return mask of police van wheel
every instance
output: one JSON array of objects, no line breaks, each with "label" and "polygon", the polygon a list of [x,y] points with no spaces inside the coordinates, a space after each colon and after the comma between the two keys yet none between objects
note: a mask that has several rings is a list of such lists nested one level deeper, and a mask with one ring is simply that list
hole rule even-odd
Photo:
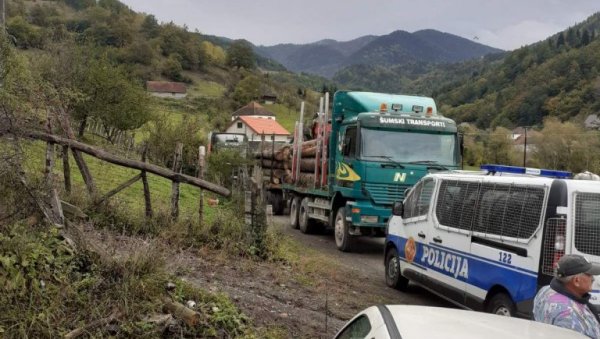
[{"label": "police van wheel", "polygon": [[354,238],[353,236],[349,234],[349,229],[350,225],[346,220],[345,211],[345,207],[343,206],[337,209],[334,225],[334,236],[337,248],[343,252],[350,252],[353,246]]},{"label": "police van wheel", "polygon": [[511,317],[515,315],[515,306],[512,300],[509,296],[504,293],[497,293],[490,299],[487,305],[487,311],[494,314]]},{"label": "police van wheel", "polygon": [[301,200],[299,211],[299,227],[301,232],[308,234],[314,232],[315,221],[309,218],[308,207],[309,198],[306,197]]},{"label": "police van wheel", "polygon": [[409,282],[409,280],[401,275],[400,262],[398,254],[396,248],[391,248],[388,252],[385,259],[385,278],[387,286],[403,291],[407,289]]},{"label": "police van wheel", "polygon": [[296,196],[291,197],[290,208],[290,226],[294,229],[298,229],[299,225],[299,213],[300,201],[300,197]]}]

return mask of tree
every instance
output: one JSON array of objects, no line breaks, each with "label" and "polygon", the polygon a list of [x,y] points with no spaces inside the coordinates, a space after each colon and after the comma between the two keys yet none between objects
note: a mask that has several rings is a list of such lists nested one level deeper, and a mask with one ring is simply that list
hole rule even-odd
[{"label": "tree", "polygon": [[584,30],[582,35],[581,42],[583,46],[585,46],[589,44],[591,40],[590,38],[590,34],[588,30],[586,30],[588,29]]},{"label": "tree", "polygon": [[487,140],[484,140],[485,150],[485,162],[489,163],[510,165],[514,164],[516,156],[515,155],[515,151],[512,143],[511,132],[505,128],[501,127],[497,127],[493,132],[489,134]]},{"label": "tree", "polygon": [[74,115],[82,120],[82,126],[85,126],[87,118],[92,117],[99,120],[104,127],[109,142],[113,142],[117,131],[138,129],[151,118],[149,97],[141,86],[131,81],[122,68],[113,65],[103,58],[90,61],[85,70],[78,89],[82,92],[84,98],[74,105]]},{"label": "tree", "polygon": [[587,170],[597,171],[599,156],[596,150],[600,146],[598,142],[598,136],[593,132],[586,131],[581,127],[571,122],[562,123],[557,118],[551,117],[544,120],[544,126],[539,137],[534,140],[536,146],[533,153],[533,157],[540,167],[578,172]]},{"label": "tree", "polygon": [[94,0],[64,0],[65,3],[76,10],[82,10],[89,7],[96,5],[96,1]]},{"label": "tree", "polygon": [[157,20],[154,15],[149,15],[145,16],[144,20],[141,26],[141,32],[145,34],[146,36],[150,38],[154,38],[158,36],[160,30],[160,26]]},{"label": "tree", "polygon": [[243,40],[236,40],[228,47],[227,53],[226,64],[231,67],[251,69],[255,68],[255,56],[251,46],[247,41]]},{"label": "tree", "polygon": [[173,54],[168,57],[168,59],[163,62],[162,69],[162,74],[172,80],[177,81],[181,81],[183,78],[182,74],[183,69],[179,60],[180,59],[177,54]]},{"label": "tree", "polygon": [[247,105],[250,101],[257,99],[260,95],[261,80],[257,76],[253,75],[249,75],[240,81],[236,86],[234,90],[233,97],[234,102],[239,106]]},{"label": "tree", "polygon": [[44,42],[43,35],[41,29],[30,24],[21,16],[17,16],[8,20],[7,27],[8,34],[14,37],[17,47],[25,49],[32,48],[41,48]]}]

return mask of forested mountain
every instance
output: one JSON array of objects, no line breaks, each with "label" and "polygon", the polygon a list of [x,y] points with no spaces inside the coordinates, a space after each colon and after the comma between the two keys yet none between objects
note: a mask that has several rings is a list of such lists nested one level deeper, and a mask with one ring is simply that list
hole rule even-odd
[{"label": "forested mountain", "polygon": [[588,114],[600,113],[600,38],[600,13],[596,13],[583,22],[538,43],[523,47],[508,54],[501,60],[487,60],[481,63],[454,66],[463,71],[451,75],[438,70],[412,82],[405,88],[430,88],[430,94],[436,98],[444,113],[460,122],[475,122],[479,127],[502,126],[506,127],[540,125],[545,117],[552,116],[564,121],[574,119],[581,122]]},{"label": "forested mountain", "polygon": [[390,66],[409,67],[419,64],[431,64],[463,61],[483,56],[487,54],[502,52],[501,50],[486,46],[454,35],[433,30],[424,30],[413,33],[399,30],[383,36],[364,36],[344,43],[329,39],[303,45],[283,44],[272,46],[260,46],[255,49],[257,53],[276,60],[291,70],[319,74],[330,77],[343,68],[358,65],[362,67]]}]

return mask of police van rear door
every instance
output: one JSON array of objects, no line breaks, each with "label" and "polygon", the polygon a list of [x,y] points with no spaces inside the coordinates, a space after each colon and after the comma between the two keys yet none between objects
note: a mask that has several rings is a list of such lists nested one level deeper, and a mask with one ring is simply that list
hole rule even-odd
[{"label": "police van rear door", "polygon": [[[568,225],[566,237],[566,253],[581,254],[591,262],[600,264],[600,182],[596,181],[580,180],[571,180],[568,184],[570,194],[568,194],[574,208],[569,209]],[[596,276],[593,285],[591,302],[595,304],[600,304],[600,276]]]}]

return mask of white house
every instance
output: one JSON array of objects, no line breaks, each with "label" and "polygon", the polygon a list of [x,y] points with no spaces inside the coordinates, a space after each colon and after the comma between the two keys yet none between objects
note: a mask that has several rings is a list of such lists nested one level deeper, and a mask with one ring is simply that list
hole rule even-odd
[{"label": "white house", "polygon": [[247,135],[249,141],[261,141],[261,134],[265,134],[265,140],[270,142],[273,137],[275,142],[287,142],[291,136],[291,134],[273,118],[252,116],[240,116],[235,118],[225,131],[227,133],[242,133]]}]

